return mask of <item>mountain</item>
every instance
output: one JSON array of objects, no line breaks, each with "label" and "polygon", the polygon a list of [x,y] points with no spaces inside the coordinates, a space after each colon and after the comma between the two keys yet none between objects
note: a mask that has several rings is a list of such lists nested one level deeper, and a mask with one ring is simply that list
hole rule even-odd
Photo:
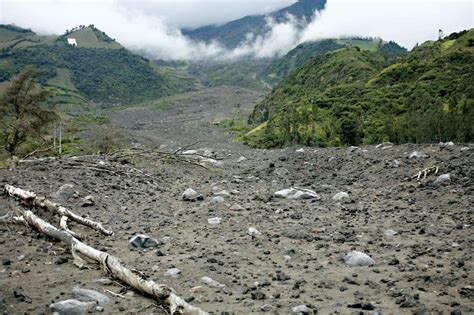
[{"label": "mountain", "polygon": [[[474,87],[471,83],[474,79],[474,29],[453,34],[439,41],[429,41],[417,47],[401,59],[391,59],[387,52],[396,52],[393,45],[374,52],[362,50],[358,47],[344,48],[311,59],[278,84],[266,98],[256,106],[248,121],[256,127],[243,137],[249,145],[256,147],[277,147],[296,144],[324,146],[355,145],[391,141],[396,143],[446,141],[468,142],[474,140]],[[392,60],[393,64],[387,65],[387,60]]]},{"label": "mountain", "polygon": [[[106,106],[141,101],[172,94],[177,92],[192,89],[193,83],[188,79],[175,77],[163,68],[153,64],[148,60],[126,49],[106,34],[93,26],[81,26],[68,31],[60,36],[40,36],[31,31],[8,25],[0,25],[0,82],[5,82],[28,65],[33,65],[43,70],[45,74],[41,83],[53,92],[56,101],[65,108],[77,105],[76,108],[89,103]],[[68,40],[72,41],[74,45],[68,44]]]},{"label": "mountain", "polygon": [[286,21],[288,14],[294,16],[297,20],[306,22],[310,21],[316,10],[320,11],[324,9],[326,4],[326,0],[301,0],[290,6],[266,15],[259,15],[247,16],[237,20],[221,25],[210,25],[194,29],[182,29],[183,34],[195,40],[204,41],[217,41],[229,48],[234,48],[247,39],[248,34],[252,34],[255,36],[261,35],[268,31],[267,19],[270,18],[279,23]]},{"label": "mountain", "polygon": [[347,47],[358,47],[363,50],[374,51],[378,51],[383,55],[390,59],[389,63],[395,58],[399,57],[407,53],[406,49],[393,42],[384,42],[380,39],[376,38],[342,38],[340,39],[328,39],[317,41],[302,43],[281,58],[272,60],[263,72],[261,76],[267,82],[271,84],[277,83],[284,78],[291,72],[302,65],[311,58],[322,55],[332,51]]}]

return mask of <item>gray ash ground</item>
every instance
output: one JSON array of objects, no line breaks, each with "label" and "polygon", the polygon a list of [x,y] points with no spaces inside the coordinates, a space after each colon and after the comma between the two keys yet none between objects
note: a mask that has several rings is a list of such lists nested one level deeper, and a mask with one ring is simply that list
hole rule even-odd
[{"label": "gray ash ground", "polygon": [[[380,313],[385,314],[474,314],[473,272],[474,145],[404,145],[385,148],[366,146],[358,148],[292,148],[272,150],[253,150],[231,141],[230,134],[209,124],[219,104],[203,108],[202,119],[184,120],[179,125],[168,120],[167,131],[149,128],[167,114],[152,111],[143,124],[135,117],[121,113],[111,113],[114,124],[121,127],[135,142],[149,142],[171,152],[181,146],[202,139],[196,148],[208,148],[222,160],[222,165],[211,170],[153,156],[131,156],[125,160],[109,161],[103,156],[88,158],[97,163],[101,160],[124,168],[132,166],[149,175],[122,176],[73,167],[64,160],[22,165],[14,171],[0,170],[0,181],[51,197],[63,184],[73,184],[77,194],[62,202],[78,213],[103,222],[116,233],[108,237],[71,223],[71,228],[86,236],[85,243],[119,257],[151,279],[172,286],[177,293],[192,304],[215,314],[277,313],[290,314],[294,306],[303,305],[320,314]],[[47,313],[49,303],[70,298],[73,287],[121,292],[125,298],[109,295],[111,302],[104,307],[104,313],[161,314],[162,310],[151,305],[153,301],[114,282],[106,286],[93,281],[107,276],[92,264],[89,269],[80,270],[73,265],[70,251],[62,245],[24,226],[1,225],[0,310],[9,314]],[[298,187],[314,190],[321,200],[299,200],[279,199],[272,196],[277,190]],[[145,250],[129,250],[128,240],[138,234],[145,234],[162,241],[159,247]],[[350,267],[341,259],[352,250],[364,252],[375,260],[375,265],[368,267]],[[420,182],[409,178],[420,170],[434,165],[439,167],[440,174],[450,174],[451,181],[435,186],[433,173]],[[183,201],[181,195],[189,187],[204,195],[204,200],[195,202]],[[0,217],[18,205],[3,195],[0,199]],[[212,203],[213,194],[223,190],[230,192],[223,203]],[[210,277],[226,287],[210,287],[202,282],[201,277]],[[82,196],[94,195],[95,205],[82,208]],[[169,268],[177,268],[182,272],[175,278],[163,275]],[[338,192],[347,192],[350,198],[336,201],[331,198]],[[424,158],[408,158],[414,150],[426,154]],[[57,223],[58,218],[39,211],[40,216]],[[208,224],[208,218],[221,217],[218,225]],[[248,235],[251,227],[256,228],[262,235]],[[137,123],[130,129],[123,119]],[[188,115],[186,110],[176,115]]]}]

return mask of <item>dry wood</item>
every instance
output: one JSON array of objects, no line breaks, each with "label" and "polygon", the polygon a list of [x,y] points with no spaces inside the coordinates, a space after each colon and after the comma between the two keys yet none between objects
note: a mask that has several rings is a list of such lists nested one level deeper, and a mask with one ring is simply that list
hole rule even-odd
[{"label": "dry wood", "polygon": [[101,223],[93,221],[89,219],[81,217],[68,209],[43,197],[37,197],[35,193],[31,192],[9,185],[5,185],[5,191],[11,196],[25,203],[29,206],[45,209],[49,211],[57,213],[60,217],[60,226],[65,230],[72,233],[73,235],[77,236],[77,234],[69,230],[67,226],[67,219],[63,218],[65,217],[80,224],[84,225],[101,232],[105,235],[113,235],[113,232],[104,228]]},{"label": "dry wood", "polygon": [[156,299],[159,304],[165,306],[166,310],[173,314],[203,315],[208,313],[187,303],[173,292],[172,288],[164,285],[157,284],[153,281],[144,279],[124,266],[118,258],[96,249],[83,243],[67,232],[56,228],[47,222],[37,217],[32,211],[28,210],[24,212],[24,217],[30,226],[47,235],[63,242],[71,247],[74,257],[78,257],[81,262],[83,262],[82,257],[86,258],[100,264],[105,271],[115,278],[129,285],[139,291]]},{"label": "dry wood", "polygon": [[[432,174],[430,173],[438,174],[439,169],[437,166],[433,166],[424,169],[420,171],[415,175],[412,176],[412,180],[416,178],[418,182],[421,179],[426,179],[427,175]],[[423,177],[423,178],[420,177],[424,176]]]}]

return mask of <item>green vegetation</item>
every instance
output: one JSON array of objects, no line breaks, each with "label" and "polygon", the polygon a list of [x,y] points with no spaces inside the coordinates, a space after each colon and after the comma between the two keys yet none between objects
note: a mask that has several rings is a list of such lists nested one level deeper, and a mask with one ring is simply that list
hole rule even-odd
[{"label": "green vegetation", "polygon": [[[4,47],[0,51],[0,82],[9,80],[27,66],[33,65],[46,73],[41,79],[40,83],[49,89],[55,98],[62,111],[90,109],[92,102],[98,105],[106,106],[140,102],[192,89],[194,82],[188,77],[181,75],[175,75],[168,69],[153,64],[148,60],[129,51],[92,25],[87,27],[83,26],[68,31],[63,35],[53,39],[36,35],[30,31],[3,25],[0,29],[0,44]],[[66,42],[66,37],[73,37],[77,39],[78,47],[69,46]],[[20,46],[22,42],[28,42],[28,45]]]},{"label": "green vegetation", "polygon": [[2,136],[0,140],[5,150],[12,156],[16,155],[19,147],[29,140],[41,138],[48,126],[54,121],[58,120],[59,116],[53,109],[47,108],[45,103],[48,99],[49,91],[42,90],[37,87],[37,80],[41,74],[36,68],[29,67],[13,79],[11,83],[7,88],[3,96],[0,100],[0,127]]},{"label": "green vegetation", "polygon": [[372,38],[345,38],[343,39],[329,39],[318,41],[302,43],[292,50],[285,56],[275,60],[270,63],[263,72],[262,75],[265,81],[271,84],[276,84],[284,78],[290,73],[304,64],[310,59],[343,48],[357,47],[361,49],[374,52],[378,51],[381,55],[387,59],[386,63],[390,63],[397,58],[404,55],[407,51],[394,42],[383,43],[380,39]]},{"label": "green vegetation", "polygon": [[[474,29],[466,32],[451,35],[444,40],[426,43],[417,47],[404,58],[386,58],[395,50],[392,44],[387,51],[365,52],[356,47],[341,49],[310,60],[283,80],[264,101],[257,105],[249,120],[256,128],[245,135],[244,139],[250,145],[256,147],[275,147],[296,144],[327,146],[367,144],[388,141],[396,143],[446,141],[468,142],[474,139],[474,52]],[[386,66],[389,61],[397,63]]]}]

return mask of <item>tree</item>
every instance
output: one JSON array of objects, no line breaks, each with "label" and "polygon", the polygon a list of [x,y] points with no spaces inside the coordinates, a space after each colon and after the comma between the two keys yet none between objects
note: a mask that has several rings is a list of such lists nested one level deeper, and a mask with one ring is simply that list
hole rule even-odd
[{"label": "tree", "polygon": [[1,133],[4,147],[13,157],[16,153],[19,146],[29,138],[36,139],[42,135],[45,128],[51,123],[59,119],[59,115],[54,110],[45,108],[44,105],[49,96],[49,92],[38,87],[37,80],[43,73],[33,67],[27,67],[24,71],[17,75],[6,89],[0,100],[0,125],[3,129]]}]

